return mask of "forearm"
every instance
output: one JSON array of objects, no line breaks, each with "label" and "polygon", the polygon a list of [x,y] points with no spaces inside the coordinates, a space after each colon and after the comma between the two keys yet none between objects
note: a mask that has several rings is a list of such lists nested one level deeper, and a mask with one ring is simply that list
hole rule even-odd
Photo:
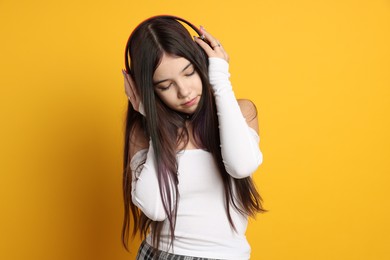
[{"label": "forearm", "polygon": [[224,164],[227,171],[233,178],[242,178],[250,176],[262,162],[262,154],[258,145],[258,140],[253,132],[249,127],[241,112],[235,96],[229,79],[228,64],[225,60],[218,58],[209,58],[209,70],[210,82],[213,88],[216,103],[221,143],[221,150]]}]

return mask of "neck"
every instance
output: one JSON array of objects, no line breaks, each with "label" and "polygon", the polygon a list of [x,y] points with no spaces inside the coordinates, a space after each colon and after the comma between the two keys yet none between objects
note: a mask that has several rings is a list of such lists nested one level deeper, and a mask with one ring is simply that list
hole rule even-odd
[{"label": "neck", "polygon": [[178,143],[177,150],[197,149],[201,148],[195,141],[194,137],[193,136],[193,126],[190,120],[186,120],[185,122],[185,126],[184,127],[179,129],[178,132]]}]

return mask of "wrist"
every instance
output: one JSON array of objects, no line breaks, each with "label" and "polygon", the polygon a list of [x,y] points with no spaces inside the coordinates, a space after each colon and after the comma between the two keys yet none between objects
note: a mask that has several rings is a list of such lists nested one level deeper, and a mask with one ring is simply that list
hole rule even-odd
[{"label": "wrist", "polygon": [[231,89],[231,84],[229,79],[230,77],[229,69],[229,65],[227,61],[221,58],[211,57],[209,57],[209,67],[208,69],[209,73],[209,77],[210,83],[215,91],[216,91],[222,88],[227,90],[227,88]]}]

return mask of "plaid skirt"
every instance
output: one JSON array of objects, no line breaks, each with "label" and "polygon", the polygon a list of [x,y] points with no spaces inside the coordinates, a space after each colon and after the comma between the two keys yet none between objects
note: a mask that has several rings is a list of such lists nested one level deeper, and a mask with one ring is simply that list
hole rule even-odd
[{"label": "plaid skirt", "polygon": [[[158,250],[157,251],[145,241],[143,241],[138,251],[137,255],[136,260],[218,260],[216,259],[204,258],[180,255],[172,254]],[[157,256],[154,255],[156,254]]]}]

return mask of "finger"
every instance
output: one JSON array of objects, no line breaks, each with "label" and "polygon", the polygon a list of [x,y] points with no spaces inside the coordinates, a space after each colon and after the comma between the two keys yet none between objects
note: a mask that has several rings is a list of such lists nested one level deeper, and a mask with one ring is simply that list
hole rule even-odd
[{"label": "finger", "polygon": [[124,79],[124,85],[126,94],[129,96],[131,91],[130,86],[130,84],[127,77],[127,72],[126,74],[125,70],[122,70],[122,72]]},{"label": "finger", "polygon": [[217,51],[220,50],[224,51],[223,47],[217,39],[208,32],[207,32],[203,26],[200,27],[201,31],[201,32],[204,37],[209,43],[209,44],[213,50]]},{"label": "finger", "polygon": [[209,44],[208,44],[204,41],[197,37],[194,37],[195,42],[200,45],[201,48],[204,49],[204,50],[208,56],[209,57],[215,57],[216,55],[214,51]]},{"label": "finger", "polygon": [[227,53],[225,52],[223,48],[218,47],[218,46],[213,49],[211,46],[199,38],[194,37],[196,43],[200,45],[205,51],[208,57],[215,57],[223,59],[228,62],[229,62],[229,58]]},{"label": "finger", "polygon": [[136,102],[139,102],[139,98],[140,100],[139,96],[136,86],[134,79],[129,75],[128,74],[129,83],[130,81],[130,86],[132,93],[132,94],[134,97]]},{"label": "finger", "polygon": [[[215,55],[211,54],[211,53],[206,51],[209,57],[219,57],[224,59],[227,61],[229,61],[229,57],[223,47],[217,39],[209,33],[207,32],[203,26],[200,26],[200,30],[202,34],[201,38],[202,38],[209,43],[208,45],[210,46],[211,50],[215,52]],[[197,42],[200,44],[201,44],[198,40]]]},{"label": "finger", "polygon": [[127,95],[133,97],[138,97],[138,95],[133,78],[129,74],[124,71],[123,72],[125,80],[125,90]]},{"label": "finger", "polygon": [[222,53],[224,59],[229,62],[229,56],[227,52],[225,50],[223,46],[219,43],[220,44],[213,49],[216,51],[220,51],[218,52]]},{"label": "finger", "polygon": [[139,107],[139,98],[136,91],[134,81],[131,76],[124,71],[122,71],[124,76],[125,86],[125,91],[128,98],[128,99],[135,110],[138,111]]},{"label": "finger", "polygon": [[208,32],[207,32],[203,26],[200,26],[200,30],[202,34],[206,40],[210,45],[213,49],[213,46],[217,46],[218,45],[218,41]]}]

